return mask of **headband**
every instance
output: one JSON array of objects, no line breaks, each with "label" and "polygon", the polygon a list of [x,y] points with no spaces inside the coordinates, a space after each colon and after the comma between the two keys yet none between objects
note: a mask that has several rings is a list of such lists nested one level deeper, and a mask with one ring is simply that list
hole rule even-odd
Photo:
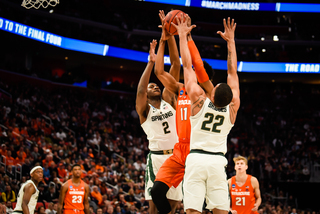
[{"label": "headband", "polygon": [[35,170],[40,169],[44,169],[40,166],[37,166],[33,168],[32,169],[30,172],[31,175]]}]

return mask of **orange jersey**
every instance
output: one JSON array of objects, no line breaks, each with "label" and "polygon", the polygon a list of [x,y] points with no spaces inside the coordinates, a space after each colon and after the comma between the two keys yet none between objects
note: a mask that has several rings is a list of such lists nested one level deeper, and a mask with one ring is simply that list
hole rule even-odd
[{"label": "orange jersey", "polygon": [[84,209],[84,202],[83,204],[85,193],[85,185],[84,181],[81,180],[81,182],[79,186],[74,186],[72,182],[72,178],[67,181],[68,185],[68,189],[65,196],[64,202],[64,213],[66,213],[65,211],[70,210],[74,210],[83,211]]},{"label": "orange jersey", "polygon": [[238,214],[258,214],[258,212],[253,212],[252,209],[254,206],[256,200],[255,196],[254,189],[251,183],[251,175],[247,175],[247,179],[245,183],[240,187],[237,185],[236,180],[234,175],[231,179],[231,185],[230,194],[232,202],[231,209],[236,210]]},{"label": "orange jersey", "polygon": [[179,142],[190,142],[191,127],[190,118],[191,105],[191,101],[189,97],[186,93],[185,87],[184,87],[180,90],[177,102],[176,111],[176,119],[177,133],[179,138]]}]

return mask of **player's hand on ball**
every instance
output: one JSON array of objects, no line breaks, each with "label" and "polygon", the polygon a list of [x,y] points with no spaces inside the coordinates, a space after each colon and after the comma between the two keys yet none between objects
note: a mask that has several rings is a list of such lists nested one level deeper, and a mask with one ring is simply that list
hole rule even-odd
[{"label": "player's hand on ball", "polygon": [[159,16],[161,21],[161,25],[157,26],[160,28],[162,28],[162,32],[161,39],[165,41],[169,39],[172,35],[167,31],[165,27],[166,25],[165,19],[165,15],[163,10],[160,10],[159,12]]},{"label": "player's hand on ball", "polygon": [[186,14],[185,17],[182,13],[181,16],[177,16],[176,18],[177,22],[177,25],[172,22],[171,21],[171,25],[172,25],[177,29],[178,33],[180,36],[185,35],[186,35],[190,32],[191,32],[192,29],[196,27],[196,25],[192,25],[188,26],[188,21],[190,17]]}]

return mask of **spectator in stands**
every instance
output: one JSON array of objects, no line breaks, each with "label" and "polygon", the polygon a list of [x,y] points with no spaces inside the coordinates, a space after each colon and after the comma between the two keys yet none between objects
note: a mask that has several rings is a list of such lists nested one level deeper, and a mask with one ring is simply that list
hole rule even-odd
[{"label": "spectator in stands", "polygon": [[39,193],[38,198],[38,202],[40,202],[44,203],[46,195],[45,197],[45,187],[43,183],[41,182],[38,186]]},{"label": "spectator in stands", "polygon": [[107,214],[114,214],[114,207],[112,205],[108,205]]},{"label": "spectator in stands", "polygon": [[96,210],[96,214],[103,214],[103,212],[102,208],[99,208]]},{"label": "spectator in stands", "polygon": [[5,173],[5,168],[2,164],[0,167],[0,174],[3,178],[5,176],[6,172]]},{"label": "spectator in stands", "polygon": [[6,171],[6,175],[8,175],[10,179],[14,179],[15,177],[15,173],[13,169],[14,165],[8,165]]},{"label": "spectator in stands", "polygon": [[8,166],[11,165],[9,166],[14,166],[15,164],[15,159],[11,156],[12,154],[11,150],[8,150],[7,152],[6,161],[6,165]]},{"label": "spectator in stands", "polygon": [[93,191],[91,193],[92,200],[93,199],[96,203],[97,205],[101,206],[103,202],[103,199],[101,193],[99,191],[98,186],[93,186],[93,189],[92,187]]},{"label": "spectator in stands", "polygon": [[58,177],[63,179],[67,177],[67,170],[65,169],[65,165],[63,163],[59,163],[58,172]]},{"label": "spectator in stands", "polygon": [[126,214],[137,214],[137,210],[134,204],[131,204],[129,208],[129,211],[126,212]]},{"label": "spectator in stands", "polygon": [[39,206],[37,210],[37,213],[40,214],[46,214],[44,206]]},{"label": "spectator in stands", "polygon": [[50,183],[49,186],[48,190],[47,191],[44,196],[44,200],[42,200],[46,203],[51,202],[56,203],[58,202],[59,194],[56,192],[54,183]]},{"label": "spectator in stands", "polygon": [[6,191],[2,192],[2,201],[5,202],[9,201],[14,202],[16,201],[16,196],[14,191],[12,190],[10,185],[8,183],[5,188],[5,190]]},{"label": "spectator in stands", "polygon": [[49,182],[50,176],[50,171],[48,165],[48,163],[45,163],[43,169],[43,177],[45,181],[45,182]]},{"label": "spectator in stands", "polygon": [[53,210],[54,203],[50,202],[49,202],[48,207],[45,211],[46,214],[56,214],[56,212],[57,211]]},{"label": "spectator in stands", "polygon": [[7,201],[6,204],[6,213],[8,214],[12,214],[13,212],[12,202],[11,201]]}]

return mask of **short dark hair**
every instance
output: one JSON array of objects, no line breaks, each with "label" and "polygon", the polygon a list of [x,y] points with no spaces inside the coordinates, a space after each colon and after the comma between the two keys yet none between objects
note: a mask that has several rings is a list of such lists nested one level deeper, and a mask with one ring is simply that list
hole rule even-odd
[{"label": "short dark hair", "polygon": [[73,168],[78,166],[79,167],[81,168],[80,164],[76,164],[72,165],[71,171],[72,169],[73,171]]},{"label": "short dark hair", "polygon": [[225,83],[220,83],[217,87],[215,91],[214,98],[214,105],[219,108],[227,106],[232,100],[233,96],[233,93],[229,85]]},{"label": "short dark hair", "polygon": [[203,64],[207,74],[210,80],[214,78],[213,77],[215,73],[214,69],[211,67],[211,65],[204,60],[203,59]]}]

